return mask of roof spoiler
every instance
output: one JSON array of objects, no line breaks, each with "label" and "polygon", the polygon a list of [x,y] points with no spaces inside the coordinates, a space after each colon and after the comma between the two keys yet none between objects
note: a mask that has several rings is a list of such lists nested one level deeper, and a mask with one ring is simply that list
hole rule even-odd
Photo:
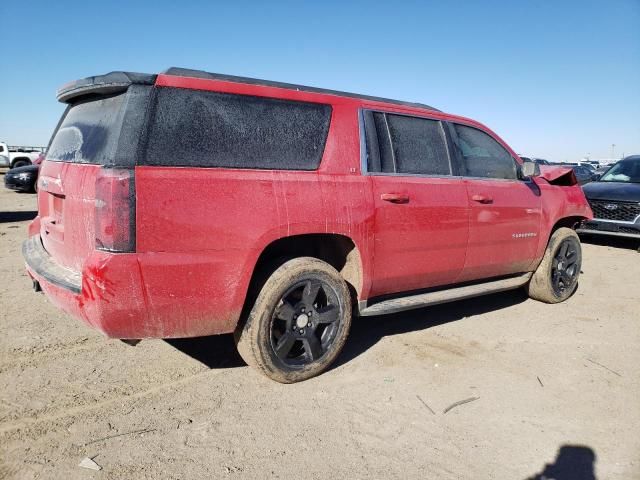
[{"label": "roof spoiler", "polygon": [[104,75],[89,77],[67,83],[58,89],[57,94],[57,100],[64,103],[70,103],[77,98],[83,96],[92,94],[105,95],[117,93],[126,91],[132,84],[154,85],[156,79],[156,75],[131,72],[114,71]]}]

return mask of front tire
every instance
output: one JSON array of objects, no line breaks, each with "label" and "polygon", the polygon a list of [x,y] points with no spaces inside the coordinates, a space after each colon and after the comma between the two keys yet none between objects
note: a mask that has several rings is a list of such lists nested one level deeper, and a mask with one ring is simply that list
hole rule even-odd
[{"label": "front tire", "polygon": [[273,380],[283,383],[292,383],[306,380],[323,372],[332,364],[342,350],[350,329],[352,308],[350,295],[346,282],[332,266],[318,259],[310,257],[302,257],[287,261],[274,271],[261,289],[244,325],[236,334],[238,351],[247,364],[256,368]]},{"label": "front tire", "polygon": [[542,261],[529,282],[527,289],[530,297],[545,303],[559,303],[570,297],[576,290],[581,269],[582,256],[580,240],[576,232],[572,229],[563,227],[555,231],[550,239]]}]

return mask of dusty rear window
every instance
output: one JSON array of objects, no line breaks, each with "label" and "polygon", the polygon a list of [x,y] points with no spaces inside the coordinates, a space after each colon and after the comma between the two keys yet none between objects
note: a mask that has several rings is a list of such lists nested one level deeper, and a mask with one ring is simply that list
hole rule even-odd
[{"label": "dusty rear window", "polygon": [[47,160],[76,163],[111,164],[115,155],[122,124],[126,92],[122,94],[110,97],[78,103],[70,106],[52,141],[47,154]]},{"label": "dusty rear window", "polygon": [[127,91],[116,95],[86,98],[69,106],[52,138],[46,155],[47,160],[73,163],[94,164],[112,167],[116,166],[131,167],[136,164],[138,147],[142,134],[142,129],[148,108],[151,86],[134,84],[129,87]]}]

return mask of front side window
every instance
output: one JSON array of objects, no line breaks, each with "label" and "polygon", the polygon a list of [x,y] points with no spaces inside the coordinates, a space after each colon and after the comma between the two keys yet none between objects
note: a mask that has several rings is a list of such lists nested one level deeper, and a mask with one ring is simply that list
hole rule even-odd
[{"label": "front side window", "polygon": [[331,109],[329,105],[251,96],[175,88],[158,88],[155,111],[150,124],[147,147],[142,160],[145,165],[266,169],[313,170],[318,168],[322,157],[330,123]]},{"label": "front side window", "polygon": [[507,150],[502,147],[499,143],[486,133],[478,129],[458,124],[454,124],[454,128],[457,136],[457,145],[462,161],[466,176],[485,178],[508,179],[517,179],[516,163]]},{"label": "front side window", "polygon": [[[369,159],[371,160],[372,149],[376,147],[379,160],[379,165],[375,162],[369,162],[369,171],[387,173],[414,174],[441,176],[451,175],[451,169],[445,136],[440,121],[410,116],[376,112],[368,112],[372,115],[364,117],[370,122],[372,117],[375,134],[368,134],[368,141]],[[371,146],[372,140],[376,144]],[[368,131],[372,130],[370,125]]]}]

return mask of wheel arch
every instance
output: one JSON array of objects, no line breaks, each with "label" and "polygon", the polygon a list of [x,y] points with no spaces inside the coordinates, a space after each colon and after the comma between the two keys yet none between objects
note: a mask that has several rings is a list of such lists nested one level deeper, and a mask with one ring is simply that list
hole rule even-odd
[{"label": "wheel arch", "polygon": [[587,217],[579,215],[574,215],[570,216],[563,217],[557,220],[549,232],[547,240],[547,245],[549,240],[555,231],[563,227],[570,228],[576,230],[578,225],[583,221],[588,219]]},{"label": "wheel arch", "polygon": [[11,168],[14,168],[14,166],[17,162],[21,161],[25,161],[29,163],[30,164],[32,164],[32,162],[30,158],[28,157],[16,157],[11,160]]},{"label": "wheel arch", "polygon": [[258,272],[266,268],[272,271],[285,261],[294,258],[306,256],[317,258],[331,265],[338,271],[348,284],[360,294],[362,287],[363,271],[361,255],[358,247],[350,237],[340,234],[310,233],[284,237],[274,240],[265,247],[258,258],[253,271],[252,280]]},{"label": "wheel arch", "polygon": [[262,287],[272,272],[285,262],[294,258],[303,257],[313,257],[326,262],[337,270],[346,282],[351,293],[354,305],[357,305],[357,301],[362,292],[364,275],[362,258],[360,250],[354,241],[346,235],[330,233],[309,233],[278,238],[264,247],[255,264],[250,278],[240,323],[246,318],[246,313],[250,310]]},{"label": "wheel arch", "polygon": [[583,221],[588,219],[588,217],[578,214],[576,215],[569,215],[556,219],[555,223],[551,225],[548,231],[544,232],[544,236],[540,240],[538,250],[538,254],[535,260],[528,270],[535,271],[543,260],[543,257],[552,236],[559,228],[569,228],[576,231],[578,225]]}]

